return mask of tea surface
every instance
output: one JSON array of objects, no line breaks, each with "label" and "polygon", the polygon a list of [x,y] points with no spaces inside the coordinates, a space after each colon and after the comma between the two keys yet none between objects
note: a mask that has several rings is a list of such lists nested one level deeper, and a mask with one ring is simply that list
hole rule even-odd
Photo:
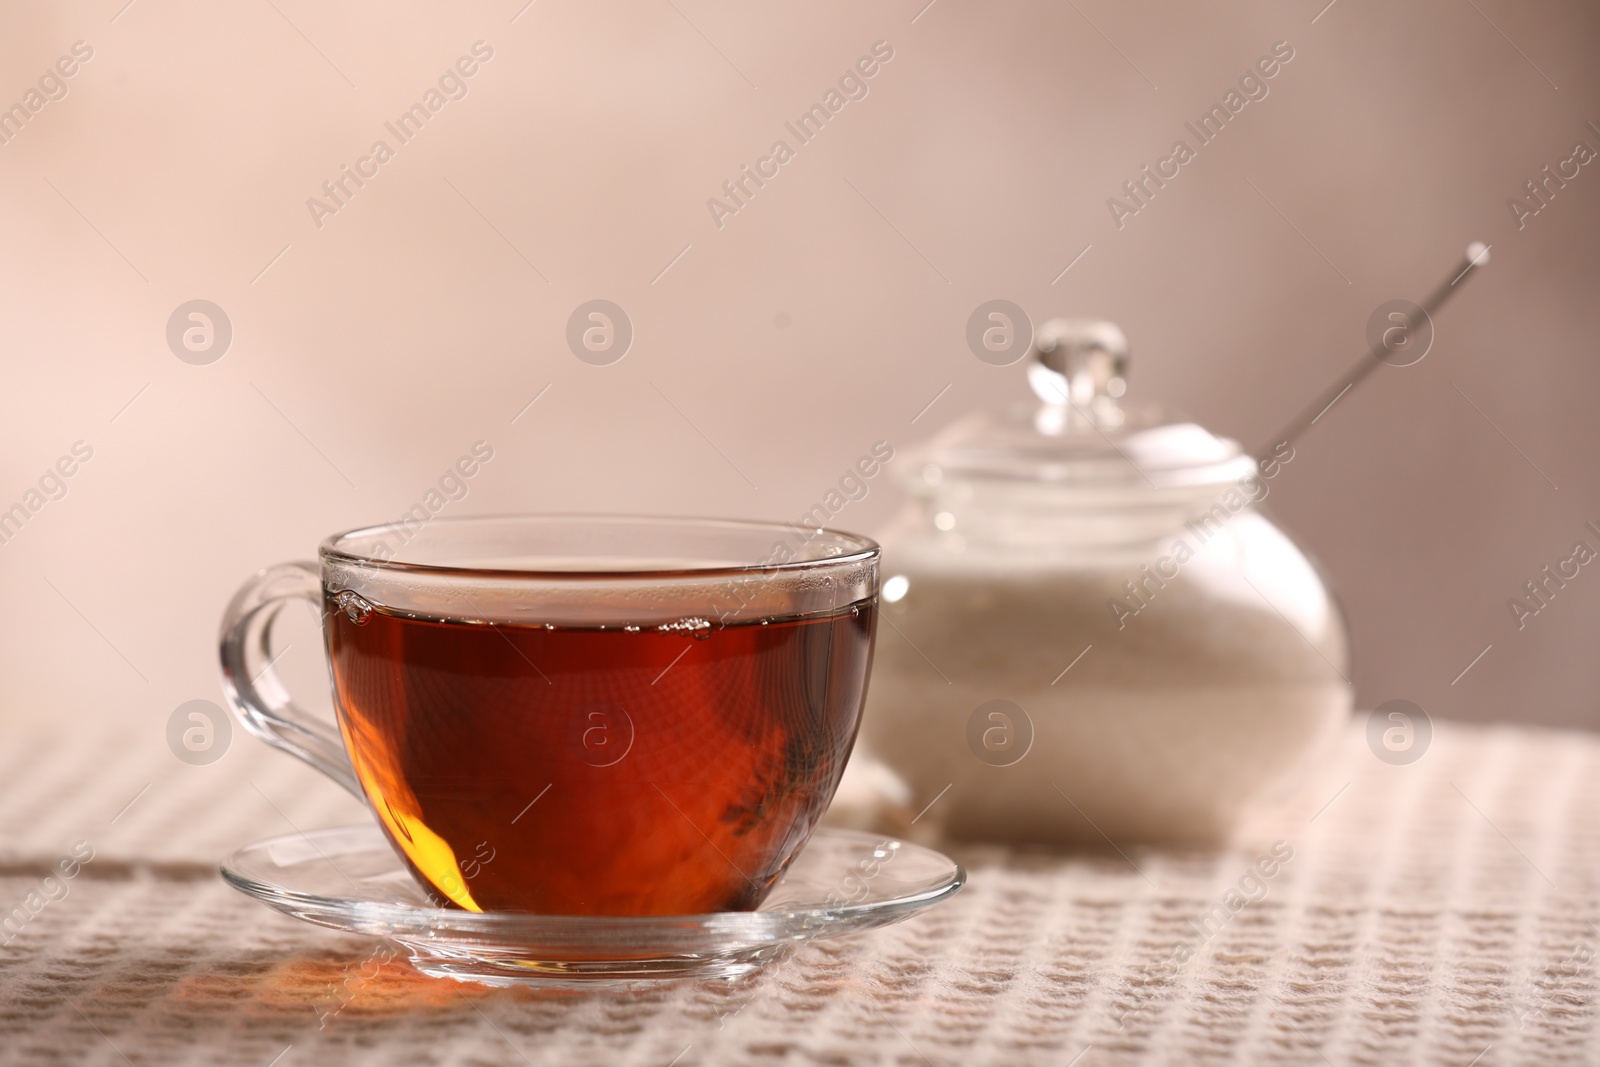
[{"label": "tea surface", "polygon": [[367,796],[387,833],[419,878],[456,905],[471,910],[517,910],[551,914],[668,915],[757,907],[812,830],[832,797],[855,736],[870,663],[875,604],[868,600],[826,615],[694,628],[571,628],[408,617],[377,607],[357,622],[329,599],[326,632],[343,737]]}]

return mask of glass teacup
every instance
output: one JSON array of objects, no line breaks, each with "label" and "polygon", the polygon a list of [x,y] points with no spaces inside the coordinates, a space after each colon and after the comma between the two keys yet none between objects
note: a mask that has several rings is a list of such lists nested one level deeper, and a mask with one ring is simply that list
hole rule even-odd
[{"label": "glass teacup", "polygon": [[[284,564],[259,573],[234,596],[221,625],[223,683],[233,710],[252,733],[310,763],[368,802],[396,851],[438,901],[470,910],[600,915],[675,915],[755,908],[807,841],[835,791],[855,738],[871,663],[878,590],[878,545],[841,532],[732,521],[613,517],[499,517],[388,524],[335,535],[321,544],[320,563]],[[339,732],[295,706],[272,666],[272,624],[285,602],[299,596],[321,609]]]}]

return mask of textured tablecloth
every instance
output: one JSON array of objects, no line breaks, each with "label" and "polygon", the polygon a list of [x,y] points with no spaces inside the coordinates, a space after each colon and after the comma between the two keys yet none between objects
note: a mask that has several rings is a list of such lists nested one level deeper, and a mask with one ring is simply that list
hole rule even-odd
[{"label": "textured tablecloth", "polygon": [[[1600,1063],[1594,960],[1600,934],[1600,739],[1577,733],[1439,725],[1428,753],[1412,766],[1388,766],[1368,751],[1357,722],[1340,750],[1235,848],[1207,853],[1133,848],[1073,853],[950,846],[970,870],[970,885],[952,902],[892,928],[804,947],[752,981],[684,984],[631,993],[537,993],[434,981],[372,955],[381,942],[310,927],[272,912],[224,886],[214,870],[217,857],[251,838],[364,819],[362,808],[307,770],[241,736],[219,763],[187,767],[149,735],[0,740],[0,912],[22,901],[82,841],[95,857],[0,950],[0,1063],[55,1064],[608,1064],[658,1067],[727,1064],[1390,1064]],[[1294,854],[1267,878],[1244,879],[1280,839]]]}]

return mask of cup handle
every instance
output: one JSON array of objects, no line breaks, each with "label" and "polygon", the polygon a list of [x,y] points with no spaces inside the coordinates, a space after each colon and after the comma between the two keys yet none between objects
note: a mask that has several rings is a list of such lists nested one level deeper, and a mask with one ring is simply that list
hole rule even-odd
[{"label": "cup handle", "polygon": [[320,616],[323,612],[322,587],[318,565],[310,562],[284,563],[260,572],[240,588],[227,607],[219,632],[222,685],[229,705],[246,730],[267,743],[310,764],[365,802],[363,791],[335,726],[314,718],[295,704],[274,668],[272,627],[285,603],[297,597],[311,602]]}]

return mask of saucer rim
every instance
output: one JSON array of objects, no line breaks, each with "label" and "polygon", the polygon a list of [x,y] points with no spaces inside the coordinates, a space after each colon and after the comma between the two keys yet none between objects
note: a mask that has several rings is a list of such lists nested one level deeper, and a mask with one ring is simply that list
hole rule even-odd
[{"label": "saucer rim", "polygon": [[[691,930],[769,940],[775,936],[775,927],[813,920],[828,926],[843,925],[846,929],[886,925],[902,914],[918,912],[959,894],[969,877],[965,866],[937,849],[890,835],[833,827],[819,827],[797,858],[819,838],[856,841],[866,847],[890,841],[943,862],[951,872],[935,885],[887,898],[829,905],[821,902],[769,909],[652,916],[566,915],[516,911],[477,912],[394,901],[375,901],[353,896],[327,896],[265,882],[242,871],[247,855],[258,854],[280,843],[310,843],[316,849],[316,839],[352,832],[367,835],[391,857],[394,851],[377,825],[352,824],[281,834],[251,842],[232,851],[217,865],[221,878],[233,888],[281,912],[334,929],[353,930],[349,920],[358,916],[367,922],[414,930],[436,918],[457,934],[506,935],[530,925],[546,933],[580,933],[602,927],[615,932],[671,929],[685,934]],[[402,940],[409,934],[392,930],[383,935]],[[345,920],[324,922],[318,913]]]}]

